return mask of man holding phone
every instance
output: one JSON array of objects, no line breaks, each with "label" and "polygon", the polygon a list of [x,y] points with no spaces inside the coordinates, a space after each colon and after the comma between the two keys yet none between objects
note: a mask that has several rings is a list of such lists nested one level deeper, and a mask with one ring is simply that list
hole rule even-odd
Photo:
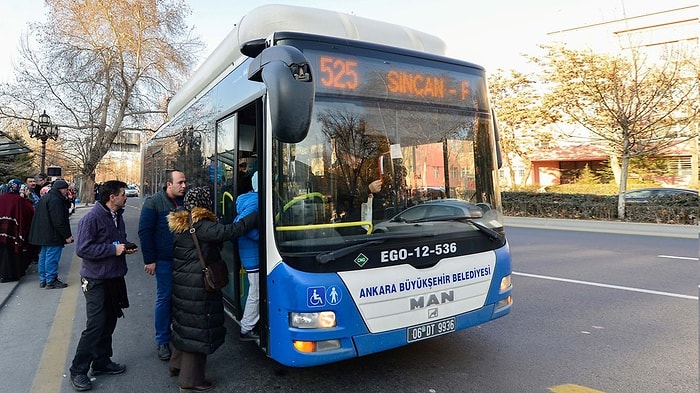
[{"label": "man holding phone", "polygon": [[83,293],[85,297],[87,318],[85,329],[82,333],[70,369],[72,387],[79,392],[92,389],[91,381],[87,374],[91,367],[93,376],[104,374],[120,374],[127,370],[125,366],[112,361],[112,337],[118,318],[123,316],[122,310],[129,307],[126,285],[124,277],[127,272],[126,255],[135,253],[137,249],[136,244],[128,242],[122,213],[127,199],[125,195],[126,183],[116,180],[110,180],[101,185],[99,191],[100,199],[88,213],[79,221],[76,248],[76,254],[82,258],[81,279]]}]

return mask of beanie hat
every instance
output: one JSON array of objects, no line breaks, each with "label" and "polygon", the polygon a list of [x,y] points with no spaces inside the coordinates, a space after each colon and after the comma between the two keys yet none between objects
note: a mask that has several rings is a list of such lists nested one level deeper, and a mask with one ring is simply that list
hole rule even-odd
[{"label": "beanie hat", "polygon": [[198,207],[205,208],[211,210],[212,206],[211,195],[209,187],[205,186],[199,187],[193,187],[187,191],[184,197],[184,206],[186,209],[191,211],[194,207]]},{"label": "beanie hat", "polygon": [[258,173],[259,172],[255,171],[251,178],[252,188],[254,192],[258,192]]},{"label": "beanie hat", "polygon": [[68,187],[68,183],[65,181],[60,179],[58,180],[57,180],[53,183],[52,188],[61,189],[67,189]]}]

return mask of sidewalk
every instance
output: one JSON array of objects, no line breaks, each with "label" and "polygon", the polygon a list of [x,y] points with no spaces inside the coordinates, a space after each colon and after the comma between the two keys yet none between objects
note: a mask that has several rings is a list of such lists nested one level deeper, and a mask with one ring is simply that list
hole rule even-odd
[{"label": "sidewalk", "polygon": [[506,234],[509,227],[518,227],[559,230],[576,231],[635,235],[697,239],[699,233],[700,227],[696,225],[680,225],[662,224],[608,221],[586,220],[541,218],[527,217],[505,217]]},{"label": "sidewalk", "polygon": [[[700,226],[639,223],[608,221],[557,219],[525,217],[505,217],[506,234],[509,227],[577,231],[582,231],[620,234],[697,239]],[[36,280],[36,265],[30,265],[26,275],[17,282],[0,283],[0,312],[12,295],[13,291],[22,280]],[[81,203],[76,209],[90,207]],[[71,225],[77,226],[77,220],[71,220]],[[38,286],[38,282],[33,283]]]}]

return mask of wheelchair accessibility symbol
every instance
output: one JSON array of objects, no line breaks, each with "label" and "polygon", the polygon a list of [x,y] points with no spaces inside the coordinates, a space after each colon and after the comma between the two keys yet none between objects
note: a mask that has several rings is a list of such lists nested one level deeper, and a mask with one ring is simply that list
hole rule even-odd
[{"label": "wheelchair accessibility symbol", "polygon": [[318,287],[307,287],[307,307],[320,307],[325,306],[326,292],[325,287],[320,286]]}]

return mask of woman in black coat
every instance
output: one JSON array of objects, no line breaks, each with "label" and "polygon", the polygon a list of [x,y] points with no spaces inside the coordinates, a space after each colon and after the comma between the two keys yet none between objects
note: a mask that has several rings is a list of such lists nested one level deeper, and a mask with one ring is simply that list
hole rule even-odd
[{"label": "woman in black coat", "polygon": [[174,234],[172,309],[172,326],[171,345],[174,350],[170,360],[169,371],[171,375],[179,375],[180,392],[198,392],[212,390],[213,384],[205,379],[205,374],[207,355],[211,354],[223,344],[226,332],[224,325],[225,315],[221,292],[207,292],[197,250],[190,232],[190,217],[206,264],[221,259],[220,250],[223,242],[237,238],[257,225],[257,212],[248,215],[238,222],[226,225],[218,223],[215,215],[212,211],[212,202],[209,187],[196,187],[189,190],[184,197],[184,209],[169,214],[168,219],[169,228]]}]

